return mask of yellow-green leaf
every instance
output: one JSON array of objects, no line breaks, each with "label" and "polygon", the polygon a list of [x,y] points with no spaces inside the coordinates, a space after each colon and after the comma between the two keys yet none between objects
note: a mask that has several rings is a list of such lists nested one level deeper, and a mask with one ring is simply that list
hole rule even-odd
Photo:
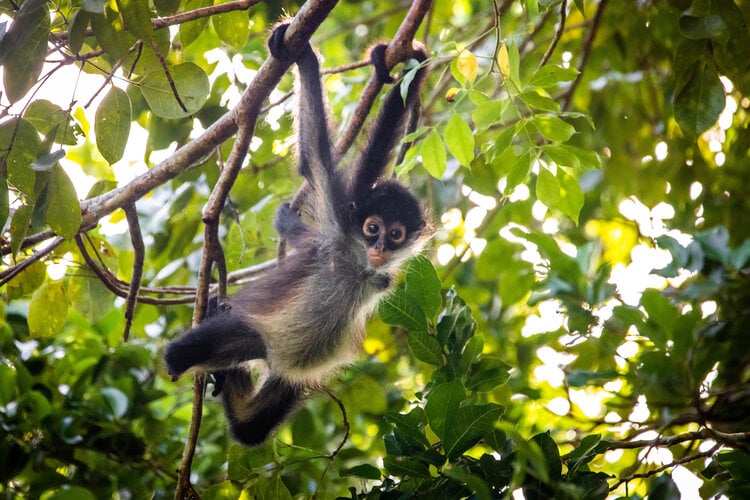
[{"label": "yellow-green leaf", "polygon": [[220,39],[225,43],[238,49],[243,47],[247,41],[250,31],[249,19],[247,11],[243,10],[237,10],[217,15],[212,17],[211,21]]},{"label": "yellow-green leaf", "polygon": [[458,160],[461,165],[468,167],[474,158],[474,149],[475,141],[471,130],[467,123],[456,113],[454,113],[445,127],[444,134],[445,143],[452,155]]},{"label": "yellow-green leaf", "polygon": [[429,174],[438,179],[442,178],[446,168],[447,157],[443,143],[437,131],[433,129],[428,134],[421,144],[421,150],[422,164]]},{"label": "yellow-green leaf", "polygon": [[538,199],[548,207],[556,207],[558,202],[560,199],[560,185],[556,176],[545,168],[541,168],[537,178],[536,189],[536,195]]},{"label": "yellow-green leaf", "polygon": [[32,296],[29,305],[28,320],[29,332],[32,337],[50,336],[59,332],[64,324],[66,320],[68,309],[68,303],[64,287],[62,281],[54,281],[46,283],[37,289]]},{"label": "yellow-green leaf", "polygon": [[476,58],[469,50],[464,50],[459,55],[456,62],[457,68],[461,75],[472,85],[476,79],[478,71],[478,63]]}]

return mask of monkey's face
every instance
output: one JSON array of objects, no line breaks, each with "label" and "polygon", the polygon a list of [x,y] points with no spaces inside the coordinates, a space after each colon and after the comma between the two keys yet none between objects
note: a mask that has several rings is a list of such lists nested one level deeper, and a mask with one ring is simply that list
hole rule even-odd
[{"label": "monkey's face", "polygon": [[367,257],[368,261],[373,267],[378,268],[384,265],[391,259],[393,252],[398,251],[406,240],[407,232],[405,225],[399,221],[386,221],[381,217],[376,215],[372,215],[365,218],[362,228],[362,233],[367,243]]}]

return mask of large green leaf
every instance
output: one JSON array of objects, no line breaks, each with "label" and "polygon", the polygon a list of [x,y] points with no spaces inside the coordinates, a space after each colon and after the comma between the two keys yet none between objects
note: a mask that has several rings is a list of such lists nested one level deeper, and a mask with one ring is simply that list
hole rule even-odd
[{"label": "large green leaf", "polygon": [[684,86],[674,97],[674,108],[675,118],[682,129],[691,135],[696,136],[714,125],[725,105],[725,93],[718,74],[715,69],[704,63],[699,63],[694,65]]},{"label": "large green leaf", "polygon": [[440,437],[444,436],[446,425],[452,415],[454,415],[463,401],[466,397],[465,389],[459,380],[455,380],[438,385],[430,392],[425,407],[425,411],[431,427],[434,432]]},{"label": "large green leaf", "polygon": [[220,39],[225,43],[235,48],[239,49],[243,47],[247,41],[250,31],[250,24],[248,14],[245,10],[237,10],[217,15],[212,17],[211,21]]},{"label": "large green leaf", "polygon": [[447,418],[445,425],[445,430],[443,438],[443,447],[449,459],[454,459],[477,443],[482,437],[490,432],[504,411],[502,406],[495,404],[488,404],[484,405],[472,405],[461,407]]},{"label": "large green leaf", "polygon": [[149,3],[141,0],[116,0],[118,8],[124,22],[125,28],[128,31],[140,40],[149,41],[153,36],[154,32],[151,20],[152,14],[149,8]]},{"label": "large green leaf", "polygon": [[410,297],[403,289],[399,288],[387,295],[380,303],[378,309],[378,314],[382,321],[389,324],[401,326],[411,331],[427,331],[427,319],[424,313],[415,300]]},{"label": "large green leaf", "polygon": [[[158,70],[146,75],[140,84],[141,91],[151,110],[159,117],[170,119],[184,118],[198,111],[207,100],[210,89],[209,81],[205,72],[194,63],[188,62],[169,67],[169,74],[174,84],[174,91],[164,70]],[[175,95],[175,90],[177,94],[185,109],[181,107]]]},{"label": "large green leaf", "polygon": [[434,318],[439,310],[442,303],[441,288],[441,282],[433,265],[425,256],[419,256],[408,261],[405,267],[405,293],[415,300],[429,318]]},{"label": "large green leaf", "polygon": [[436,366],[441,366],[443,363],[443,355],[442,350],[438,341],[434,336],[425,331],[412,329],[409,333],[408,338],[408,344],[415,357],[421,361]]}]

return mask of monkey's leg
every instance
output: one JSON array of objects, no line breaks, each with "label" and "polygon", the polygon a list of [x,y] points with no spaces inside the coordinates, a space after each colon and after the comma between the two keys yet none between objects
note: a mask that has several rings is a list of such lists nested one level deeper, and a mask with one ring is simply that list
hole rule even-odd
[{"label": "monkey's leg", "polygon": [[294,384],[276,375],[271,375],[261,388],[257,395],[252,396],[252,377],[249,372],[239,369],[226,371],[222,391],[222,398],[233,437],[238,441],[249,446],[255,446],[263,443],[274,429],[288,418],[305,397],[305,387]]},{"label": "monkey's leg", "polygon": [[180,337],[167,345],[164,356],[168,372],[174,380],[194,366],[198,366],[207,371],[215,371],[222,370],[252,359],[265,359],[267,353],[266,346],[261,336],[234,312],[227,312],[214,315],[204,320],[201,324],[185,333]]}]

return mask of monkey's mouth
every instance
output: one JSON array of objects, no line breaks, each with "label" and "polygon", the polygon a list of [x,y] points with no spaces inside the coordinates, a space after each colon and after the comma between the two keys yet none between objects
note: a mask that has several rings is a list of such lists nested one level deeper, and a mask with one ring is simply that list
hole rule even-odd
[{"label": "monkey's mouth", "polygon": [[390,256],[389,252],[370,248],[367,252],[368,261],[372,266],[377,268],[382,266],[388,262]]}]

